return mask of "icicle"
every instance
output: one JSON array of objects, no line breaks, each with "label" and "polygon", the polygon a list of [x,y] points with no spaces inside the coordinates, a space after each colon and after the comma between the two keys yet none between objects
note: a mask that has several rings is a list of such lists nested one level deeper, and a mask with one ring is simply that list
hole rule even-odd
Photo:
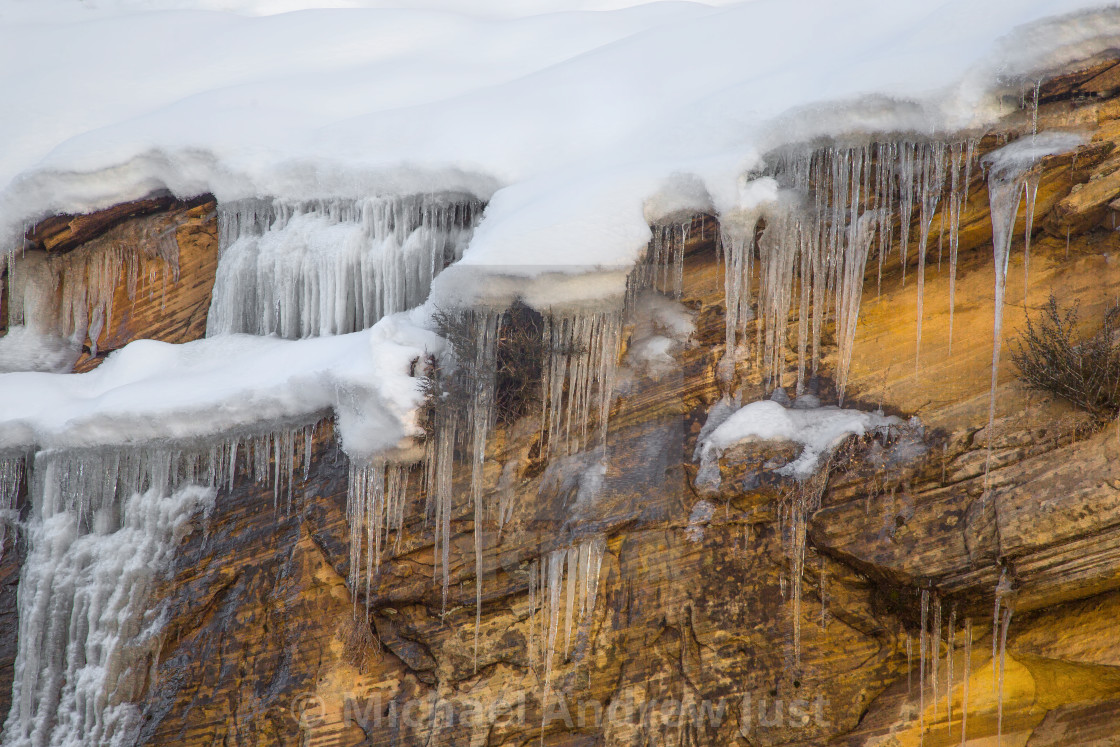
[{"label": "icicle", "polygon": [[911,635],[907,632],[906,637],[907,673],[907,696],[908,698],[912,697],[912,676],[913,644],[913,640]]},{"label": "icicle", "polygon": [[959,227],[962,207],[963,203],[960,183],[961,177],[962,143],[957,142],[951,146],[950,159],[950,184],[949,207],[950,213],[949,236],[949,314],[948,349],[951,356],[952,347],[958,251],[959,247]]},{"label": "icicle", "polygon": [[997,632],[999,628],[1002,596],[1002,590],[1008,586],[1006,567],[1001,571],[1001,575],[997,585],[994,597],[994,607],[992,627],[992,657],[991,655],[992,667],[993,685],[996,684],[998,678],[997,665],[997,653],[998,637]]},{"label": "icicle", "polygon": [[1023,292],[1025,305],[1029,286],[1029,273],[1030,247],[1033,230],[1035,208],[1040,175],[1036,173],[1028,176],[1025,185],[1025,202],[1026,218],[1024,232],[1024,275],[1023,279],[1024,285]]},{"label": "icicle", "polygon": [[[1004,611],[1002,622],[999,633],[999,658],[997,692],[998,711],[997,718],[997,747],[1002,743],[1003,697],[1007,634],[1012,615],[1012,610],[1009,605]],[[993,638],[995,635],[995,629],[993,629]]]},{"label": "icicle", "polygon": [[927,631],[929,604],[929,591],[924,589],[921,593],[921,610],[919,638],[919,692],[920,696],[919,703],[919,722],[920,728],[919,732],[920,744],[924,744],[925,726],[925,679],[927,648]]},{"label": "icicle", "polygon": [[800,667],[801,641],[801,617],[802,583],[807,545],[807,530],[809,517],[819,508],[824,486],[817,481],[808,481],[798,486],[787,500],[783,510],[788,511],[788,528],[784,538],[788,548],[787,555],[790,560],[791,607],[793,623],[793,658],[795,666]]},{"label": "icicle", "polygon": [[919,229],[917,307],[917,333],[915,363],[915,370],[919,368],[921,345],[925,276],[925,267],[929,233],[940,198],[944,177],[944,143],[934,142],[922,145],[920,160],[920,192],[921,212]]},{"label": "icicle", "polygon": [[539,567],[539,561],[535,559],[529,563],[528,572],[529,612],[528,617],[528,661],[531,669],[536,669],[537,661],[537,640],[535,620],[539,605],[538,597]]},{"label": "icicle", "polygon": [[835,375],[839,404],[843,405],[845,390],[850,366],[863,291],[863,282],[867,258],[875,224],[878,216],[872,213],[866,213],[859,219],[859,223],[853,234],[854,241],[848,245],[843,255],[841,279],[837,294],[837,307],[839,311],[836,324],[839,351]]},{"label": "icicle", "polygon": [[826,569],[823,555],[820,561],[820,580],[819,584],[821,611],[821,620],[820,625],[822,630],[827,630],[827,602],[826,579]]},{"label": "icicle", "polygon": [[570,654],[574,613],[579,582],[579,566],[580,550],[579,546],[572,546],[567,553],[567,566],[568,570],[565,600],[565,644],[564,655],[566,659]]},{"label": "icicle", "polygon": [[450,520],[452,509],[453,487],[453,463],[457,424],[453,413],[441,410],[435,431],[435,437],[429,441],[426,454],[428,482],[427,487],[429,499],[434,495],[434,504],[433,581],[437,577],[441,580],[442,596],[441,610],[445,612],[449,588],[450,562],[449,558],[450,544]]},{"label": "icicle", "polygon": [[815,249],[814,243],[815,233],[806,234],[803,229],[800,256],[799,280],[800,292],[798,315],[798,375],[796,389],[798,395],[805,393],[807,384],[806,377],[806,368],[809,331],[810,311],[809,307],[810,297],[812,260]]},{"label": "icicle", "polygon": [[931,677],[933,704],[933,722],[937,721],[939,684],[938,675],[940,652],[942,615],[940,599],[935,593],[932,600],[934,606],[932,636],[930,647]]},{"label": "icicle", "polygon": [[547,557],[548,571],[546,601],[548,611],[547,620],[547,634],[545,648],[545,680],[544,695],[542,699],[542,708],[547,712],[548,700],[551,693],[551,682],[553,663],[557,640],[560,611],[560,599],[565,561],[568,553],[562,549],[551,551]]},{"label": "icicle", "polygon": [[972,626],[972,622],[971,618],[966,618],[965,623],[965,649],[964,656],[965,670],[963,675],[962,694],[961,712],[962,716],[961,737],[961,743],[962,747],[966,744],[967,736],[968,698],[971,672],[972,638],[973,640]]},{"label": "icicle", "polygon": [[915,173],[915,144],[905,141],[900,149],[898,178],[899,182],[899,194],[901,202],[900,211],[900,228],[901,232],[900,253],[902,272],[902,285],[905,287],[909,238],[913,204]]},{"label": "icicle", "polygon": [[485,513],[482,495],[482,484],[487,435],[494,416],[494,393],[497,349],[500,315],[491,312],[483,314],[477,329],[478,341],[472,379],[474,386],[474,400],[470,405],[471,433],[471,498],[474,511],[474,529],[476,612],[474,646],[474,666],[476,673],[482,608],[482,544]]},{"label": "icicle", "polygon": [[956,647],[956,621],[957,613],[955,604],[953,604],[950,613],[947,641],[948,648],[946,658],[947,680],[946,689],[947,723],[951,725],[953,713],[952,704],[952,700],[954,676],[954,658]]},{"label": "icicle", "polygon": [[1033,104],[1032,109],[1032,136],[1036,136],[1038,133],[1038,122],[1039,98],[1041,83],[1041,78],[1036,83],[1034,90]]}]

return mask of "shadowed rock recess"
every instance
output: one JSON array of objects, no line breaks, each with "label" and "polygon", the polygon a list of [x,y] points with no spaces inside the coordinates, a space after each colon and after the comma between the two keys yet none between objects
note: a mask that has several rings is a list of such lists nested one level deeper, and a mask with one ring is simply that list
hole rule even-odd
[{"label": "shadowed rock recess", "polygon": [[[516,387],[519,409],[492,424],[478,468],[467,403],[432,406],[423,451],[453,454],[377,469],[349,463],[329,419],[304,428],[297,447],[266,449],[263,481],[239,470],[172,535],[171,569],[154,580],[147,607],[163,614],[156,640],[133,654],[125,700],[136,703],[140,744],[479,745],[1120,745],[1120,430],[1019,384],[1007,347],[1025,321],[1054,295],[1093,325],[1120,297],[1120,64],[1114,61],[1043,83],[993,130],[904,147],[956,164],[926,216],[915,199],[904,264],[899,211],[885,240],[873,239],[856,299],[816,300],[789,269],[790,298],[768,310],[777,276],[764,246],[781,217],[765,217],[743,250],[715,215],[688,215],[654,227],[649,264],[635,271],[624,311],[570,324],[520,309],[504,319],[541,335],[541,361],[520,365],[525,343],[497,327],[498,380]],[[52,300],[63,308],[85,282],[88,335],[74,370],[91,370],[132,339],[187,342],[205,336],[219,254],[218,206],[209,195],[182,201],[156,196],[87,216],[53,217],[27,232],[27,255],[41,255],[64,280]],[[813,447],[793,441],[749,439],[712,451],[712,427],[738,405],[768,398],[781,385],[782,413],[835,404],[879,416],[883,425],[828,445],[807,478],[784,468]],[[1055,129],[1082,132],[1084,143],[1034,165],[1012,228],[999,370],[991,376],[996,265],[985,156],[1010,142]],[[30,549],[7,533],[0,570],[0,712],[8,711],[17,652],[17,581]],[[758,266],[746,273],[754,291],[728,321],[728,279],[747,251]],[[355,479],[365,470],[377,500],[355,528]],[[576,357],[610,375],[586,384],[553,364]],[[801,298],[823,307],[819,352],[797,350],[815,320]],[[454,397],[487,377],[482,353],[463,381],[442,381]],[[467,315],[465,338],[485,337],[488,314]],[[865,158],[871,161],[907,153],[870,147]],[[287,478],[277,461],[310,458]],[[27,510],[29,485],[19,484],[16,508]],[[440,429],[455,421],[461,430],[441,443]],[[508,383],[527,369],[543,381]],[[738,335],[739,350],[727,352],[728,331]],[[859,324],[842,308],[855,300]]]}]

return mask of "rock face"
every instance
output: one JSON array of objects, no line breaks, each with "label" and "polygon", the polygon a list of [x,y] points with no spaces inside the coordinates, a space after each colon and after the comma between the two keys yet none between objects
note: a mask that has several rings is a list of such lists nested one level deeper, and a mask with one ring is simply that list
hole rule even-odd
[{"label": "rock face", "polygon": [[[892,252],[879,285],[869,263],[845,403],[920,418],[922,430],[845,442],[818,479],[795,484],[775,470],[798,453],[790,444],[747,444],[722,455],[718,490],[697,489],[694,450],[707,415],[730,389],[718,376],[724,341],[723,268],[716,254],[716,219],[694,216],[685,250],[682,303],[696,326],[688,341],[669,347],[673,364],[653,369],[633,355],[643,319],[626,328],[621,393],[612,406],[605,447],[542,460],[534,416],[496,430],[489,440],[482,484],[504,515],[475,522],[468,467],[456,464],[450,542],[450,584],[444,601],[419,465],[409,472],[404,526],[373,577],[351,589],[346,500],[349,465],[326,422],[317,431],[312,469],[297,484],[291,505],[274,507],[272,488],[244,481],[220,492],[212,514],[196,518],[157,597],[168,609],[161,647],[147,683],[141,741],[147,744],[461,744],[930,745],[962,743],[1045,746],[1120,744],[1120,641],[1113,632],[1120,607],[1120,432],[1018,383],[1008,354],[999,364],[996,419],[988,425],[994,277],[987,193],[976,172],[962,225],[951,351],[947,271],[931,248],[925,269],[922,359],[915,356],[917,292]],[[1039,128],[1074,125],[1094,134],[1088,146],[1042,164],[1028,275],[1023,266],[1023,210],[1017,225],[1007,289],[1006,338],[1052,293],[1095,320],[1120,296],[1120,240],[1113,226],[1120,133],[1119,66],[1112,63],[1046,83],[1040,90]],[[217,256],[213,201],[182,203],[157,198],[96,216],[48,220],[28,235],[41,252],[98,256],[138,245],[136,276],[153,281],[131,292],[121,269],[96,356],[90,339],[79,371],[133,338],[150,337],[180,342],[202,336]],[[0,566],[0,615],[12,617],[17,552],[8,552]],[[161,285],[153,268],[169,266],[156,238],[172,232],[179,269]],[[734,387],[744,402],[769,395],[749,369]],[[476,632],[474,534],[482,535],[481,614]],[[0,690],[7,691],[14,646],[0,637]],[[1030,131],[1031,112],[1018,112],[1004,122],[1003,133]],[[992,625],[997,596],[1006,626],[1004,647]],[[785,384],[796,377],[796,355],[788,349]],[[550,572],[558,594],[540,609]],[[832,388],[822,379],[818,395],[834,404]],[[822,363],[833,371],[835,346]],[[997,147],[989,135],[978,150]]]}]

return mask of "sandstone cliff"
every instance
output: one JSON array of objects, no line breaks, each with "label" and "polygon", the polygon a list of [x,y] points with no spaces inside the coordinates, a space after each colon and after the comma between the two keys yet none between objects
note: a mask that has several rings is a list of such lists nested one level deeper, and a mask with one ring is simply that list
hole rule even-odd
[{"label": "sandstone cliff", "polygon": [[[157,596],[170,612],[141,697],[146,744],[753,744],[936,745],[997,743],[1044,746],[1120,743],[1120,642],[1113,633],[1120,602],[1120,435],[1115,424],[1100,429],[1069,405],[1021,387],[1009,355],[1000,361],[995,422],[988,424],[994,276],[988,196],[978,168],[962,215],[951,352],[947,264],[931,249],[925,269],[922,354],[915,360],[917,290],[913,255],[904,286],[897,252],[890,255],[880,280],[869,262],[846,402],[921,420],[921,428],[893,438],[851,440],[812,489],[775,476],[767,464],[790,453],[785,445],[725,453],[719,490],[698,489],[693,452],[708,411],[730,390],[748,401],[767,396],[755,367],[743,364],[732,384],[721,381],[725,304],[716,217],[689,218],[681,300],[696,328],[666,371],[643,368],[627,355],[648,319],[632,318],[620,352],[630,374],[611,409],[605,448],[544,459],[531,416],[491,434],[483,476],[486,493],[499,494],[508,516],[475,523],[466,466],[455,468],[448,599],[443,599],[419,466],[409,472],[404,528],[374,577],[352,589],[346,506],[348,465],[326,422],[317,428],[311,469],[297,484],[291,506],[275,508],[271,487],[245,479],[219,494],[212,513],[196,517]],[[1006,337],[1052,292],[1092,321],[1120,298],[1120,240],[1114,226],[1120,189],[1120,65],[1112,62],[1040,86],[1038,128],[1076,126],[1093,135],[1089,145],[1043,162],[1028,272],[1023,266],[1024,213],[1019,214],[1007,286]],[[96,258],[113,255],[114,294],[97,349],[90,339],[76,370],[87,370],[129,340],[148,337],[180,342],[202,336],[218,256],[213,201],[154,199],[93,216],[51,219],[28,234],[32,246],[92,285]],[[592,598],[584,594],[552,622],[539,609],[541,565],[570,547],[601,561]],[[0,614],[12,620],[20,552],[6,552],[0,567]],[[1031,131],[1030,107],[1013,113],[978,145],[983,154],[1008,135]],[[475,540],[484,536],[481,619],[475,658]],[[0,693],[9,692],[15,622],[0,642]],[[1005,646],[992,626],[995,598],[1009,614]],[[560,571],[565,601],[586,577]],[[790,347],[783,382],[791,385],[798,361]],[[822,373],[835,371],[835,345],[826,345]],[[172,260],[157,244],[169,234],[178,248]],[[835,402],[830,382],[822,377],[818,396]],[[790,550],[803,531],[804,556]]]}]

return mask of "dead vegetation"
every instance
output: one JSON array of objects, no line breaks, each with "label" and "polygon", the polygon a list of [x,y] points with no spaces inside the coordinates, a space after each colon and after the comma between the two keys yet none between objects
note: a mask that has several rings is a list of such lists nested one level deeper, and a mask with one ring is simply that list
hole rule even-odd
[{"label": "dead vegetation", "polygon": [[1013,345],[1012,357],[1020,372],[1020,379],[1031,388],[1053,394],[1088,412],[1101,422],[1114,419],[1120,409],[1120,338],[1118,334],[1120,322],[1120,305],[1108,310],[1096,330],[1087,336],[1078,332],[1079,305],[1062,308],[1052,293],[1045,308],[1033,319],[1027,316],[1025,329]]}]

